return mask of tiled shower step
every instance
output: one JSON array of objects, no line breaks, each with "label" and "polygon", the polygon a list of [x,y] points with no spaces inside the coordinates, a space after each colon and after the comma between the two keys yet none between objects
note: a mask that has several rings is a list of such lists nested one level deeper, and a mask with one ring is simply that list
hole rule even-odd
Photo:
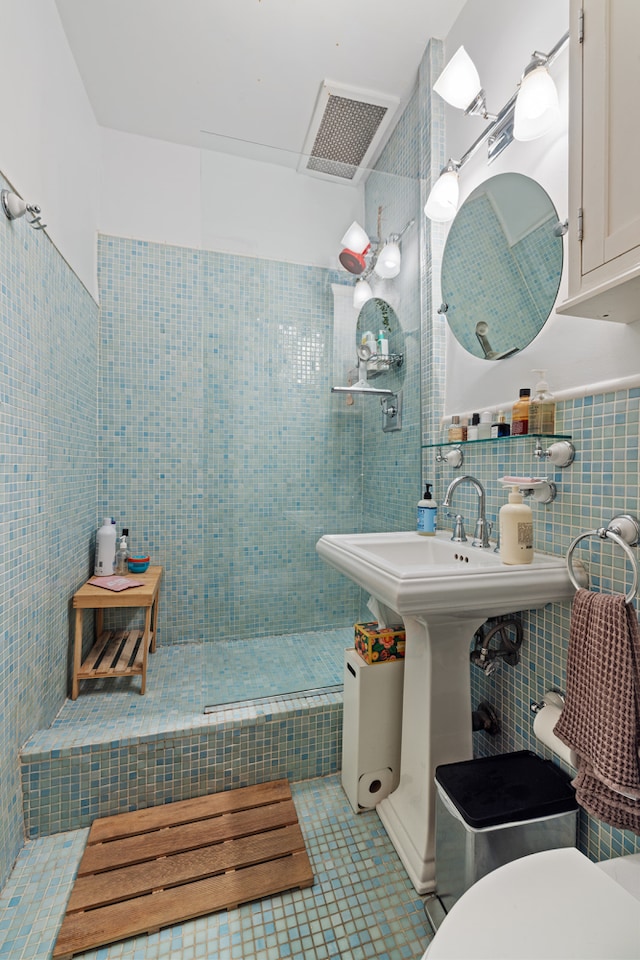
[{"label": "tiled shower step", "polygon": [[306,780],[336,772],[340,768],[342,727],[342,694],[334,689],[277,701],[267,700],[220,708],[208,714],[170,715],[147,718],[139,726],[130,718],[107,723],[65,724],[37,732],[24,746],[21,755],[25,826],[29,839],[89,826],[95,818],[283,778],[293,781]]}]

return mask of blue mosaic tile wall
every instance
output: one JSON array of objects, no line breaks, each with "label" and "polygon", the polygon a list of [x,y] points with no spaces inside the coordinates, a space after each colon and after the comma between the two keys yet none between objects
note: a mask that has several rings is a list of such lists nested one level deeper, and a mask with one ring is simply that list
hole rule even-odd
[{"label": "blue mosaic tile wall", "polygon": [[420,215],[418,222],[421,235],[419,275],[421,306],[421,394],[422,428],[427,437],[437,435],[440,414],[444,406],[446,350],[446,316],[437,312],[440,305],[440,280],[442,257],[447,225],[430,221],[422,213],[431,188],[446,161],[446,144],[445,105],[443,99],[433,92],[433,86],[444,66],[444,50],[442,41],[432,39],[428,44],[420,66],[418,84],[419,109],[417,134],[420,144]]},{"label": "blue mosaic tile wall", "polygon": [[[572,436],[577,450],[574,464],[561,470],[540,462],[533,455],[535,440],[524,438],[465,445],[462,471],[480,479],[487,492],[487,515],[497,529],[498,511],[508,497],[498,478],[507,475],[544,475],[558,483],[558,498],[548,506],[532,502],[536,549],[563,557],[575,535],[605,525],[616,513],[638,514],[640,494],[638,463],[640,389],[631,389],[580,398],[557,404],[556,432]],[[521,661],[516,667],[504,666],[488,678],[476,667],[471,667],[472,710],[484,699],[495,704],[503,730],[495,739],[482,732],[474,733],[474,749],[477,757],[528,748],[551,760],[553,754],[533,736],[530,701],[539,701],[548,689],[564,690],[571,607],[569,602],[521,613],[524,633]],[[422,315],[423,349],[422,376],[423,436],[425,445],[447,439],[439,422],[445,378],[445,319],[435,312],[440,300],[440,269],[446,229],[425,220],[422,271]],[[443,67],[442,43],[433,40],[427,48],[418,80],[422,98],[423,202],[446,159],[446,129],[442,99],[432,94],[433,83]],[[578,555],[588,565],[593,589],[628,592],[631,573],[619,548],[589,540]],[[614,829],[580,812],[579,847],[594,860],[640,851],[640,837]],[[434,483],[434,497],[440,503],[450,482],[461,472],[435,461],[437,450],[422,448],[423,479]],[[477,497],[467,484],[455,491],[456,510],[472,523],[477,514]],[[440,514],[437,524],[444,530],[451,522]],[[553,359],[548,360],[548,380],[553,385]]]},{"label": "blue mosaic tile wall", "polygon": [[223,708],[205,716],[182,717],[176,730],[175,718],[159,719],[147,725],[155,731],[133,736],[119,735],[111,741],[105,740],[104,727],[89,726],[84,737],[80,727],[74,741],[57,728],[41,731],[29,741],[22,754],[25,803],[25,831],[29,839],[90,825],[95,818],[283,778],[295,781],[333,774],[340,769],[342,730],[342,694],[329,692],[307,698],[303,696],[273,704]]},{"label": "blue mosaic tile wall", "polygon": [[[0,399],[4,435],[0,466],[2,481],[0,496],[0,801],[0,886],[7,876],[24,841],[18,755],[19,748],[34,731],[49,724],[66,696],[70,648],[69,605],[72,594],[88,575],[95,518],[95,402],[98,308],[45,234],[33,230],[23,219],[12,222],[0,215],[0,353],[3,372]],[[0,188],[11,187],[0,177]]]},{"label": "blue mosaic tile wall", "polygon": [[380,401],[374,397],[357,398],[363,409],[364,470],[363,481],[363,528],[373,531],[413,528],[415,522],[416,504],[420,496],[420,464],[416,454],[421,435],[420,394],[420,293],[417,278],[419,267],[420,217],[419,209],[420,193],[419,168],[420,145],[415,133],[419,120],[419,99],[417,87],[367,181],[365,189],[366,223],[369,236],[377,237],[380,218],[380,241],[394,233],[400,233],[409,222],[414,221],[401,238],[402,268],[397,278],[382,280],[373,275],[370,281],[375,295],[387,301],[396,314],[401,333],[396,340],[390,335],[390,352],[402,352],[404,359],[400,369],[377,377],[374,385],[402,391],[402,430],[383,434]]},{"label": "blue mosaic tile wall", "polygon": [[[557,484],[557,499],[548,505],[530,502],[534,515],[535,549],[564,557],[572,540],[579,534],[606,525],[614,515],[626,512],[637,515],[640,508],[640,490],[638,478],[638,430],[640,419],[640,388],[574,399],[557,404],[556,431],[571,436],[577,450],[574,464],[562,469],[537,461],[533,454],[535,442],[530,436],[464,445],[464,471],[480,479],[487,491],[487,515],[497,527],[498,512],[508,495],[497,479],[503,475],[546,476]],[[488,677],[476,667],[471,667],[473,710],[484,699],[496,706],[503,730],[493,738],[483,732],[474,734],[475,752],[480,756],[528,748],[546,758],[559,760],[533,735],[530,702],[540,700],[548,689],[566,690],[565,669],[569,635],[571,605],[569,601],[520,614],[525,634],[518,666],[504,666]],[[627,593],[633,574],[620,547],[589,538],[577,548],[576,556],[588,566],[592,589]],[[579,847],[594,860],[640,851],[640,837],[608,826],[580,811]],[[435,496],[441,502],[448,484],[459,472],[435,463],[435,449],[423,450],[425,477],[436,479]],[[455,507],[472,524],[477,512],[477,497],[463,486],[456,491]],[[442,529],[452,522],[440,517]]]},{"label": "blue mosaic tile wall", "polygon": [[159,642],[271,635],[355,621],[358,591],[316,557],[315,546],[319,533],[355,529],[361,517],[344,507],[344,492],[361,490],[361,417],[337,418],[331,409],[332,272],[323,269],[101,236],[99,243],[99,278],[102,304],[98,449],[100,510],[128,525],[133,549],[144,551],[165,568]]}]

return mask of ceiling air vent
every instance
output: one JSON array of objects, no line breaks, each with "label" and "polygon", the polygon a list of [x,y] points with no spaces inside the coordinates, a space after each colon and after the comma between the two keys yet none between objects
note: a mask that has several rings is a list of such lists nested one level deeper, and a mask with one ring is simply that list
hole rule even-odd
[{"label": "ceiling air vent", "polygon": [[326,179],[356,182],[368,169],[383,144],[385,135],[398,105],[398,99],[367,90],[352,88],[330,81],[323,81],[303,150],[298,169],[303,172]]}]

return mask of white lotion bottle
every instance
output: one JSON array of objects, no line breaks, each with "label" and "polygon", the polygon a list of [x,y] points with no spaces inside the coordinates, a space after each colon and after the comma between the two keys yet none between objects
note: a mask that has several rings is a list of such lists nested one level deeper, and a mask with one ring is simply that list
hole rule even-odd
[{"label": "white lotion bottle", "polygon": [[99,577],[113,575],[116,563],[116,530],[110,517],[103,518],[103,524],[98,530],[96,536],[96,550],[94,575]]},{"label": "white lotion bottle", "polygon": [[431,495],[431,484],[425,484],[425,490],[424,497],[418,502],[417,509],[417,534],[424,536],[434,536],[437,528],[437,506],[436,502]]},{"label": "white lotion bottle", "polygon": [[508,502],[501,507],[499,514],[500,549],[500,556],[502,563],[510,565],[530,564],[533,559],[533,516],[530,507],[523,502],[523,497],[517,485],[513,486],[508,498]]}]

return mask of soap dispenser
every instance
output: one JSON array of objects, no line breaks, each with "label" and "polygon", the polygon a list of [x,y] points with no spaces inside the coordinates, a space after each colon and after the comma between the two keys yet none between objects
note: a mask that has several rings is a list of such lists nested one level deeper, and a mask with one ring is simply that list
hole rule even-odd
[{"label": "soap dispenser", "polygon": [[129,557],[128,536],[128,528],[123,528],[121,537],[119,539],[116,554],[116,573],[119,575],[124,575],[128,572],[127,562]]},{"label": "soap dispenser", "polygon": [[509,565],[531,564],[533,558],[533,519],[532,512],[529,506],[523,502],[523,497],[518,486],[512,486],[507,503],[502,506],[499,513],[500,556],[503,563]]},{"label": "soap dispenser", "polygon": [[418,502],[417,511],[417,534],[425,536],[434,536],[436,532],[437,509],[437,505],[431,494],[431,484],[425,484],[425,490],[424,497]]},{"label": "soap dispenser", "polygon": [[540,379],[535,388],[535,394],[530,402],[529,411],[529,433],[553,435],[555,428],[555,401],[549,390],[549,386],[545,379],[545,370],[537,370]]}]

